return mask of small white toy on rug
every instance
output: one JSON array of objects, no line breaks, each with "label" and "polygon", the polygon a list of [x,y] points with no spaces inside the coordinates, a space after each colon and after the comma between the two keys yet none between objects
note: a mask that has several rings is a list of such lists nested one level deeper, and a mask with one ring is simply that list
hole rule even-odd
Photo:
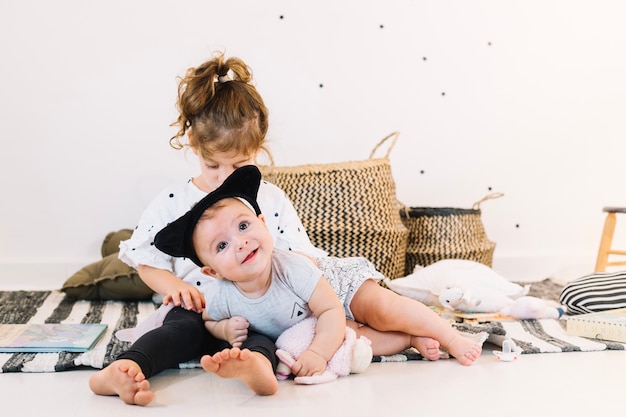
[{"label": "small white toy on rug", "polygon": [[497,356],[499,360],[507,362],[513,361],[518,359],[522,353],[522,349],[516,345],[512,339],[508,338],[503,341],[502,346],[503,351],[492,351]]},{"label": "small white toy on rug", "polygon": [[[324,373],[320,375],[297,377],[293,378],[296,383],[309,385],[330,382],[341,376],[346,376],[352,373],[363,373],[371,363],[373,355],[370,340],[363,336],[356,338],[356,331],[346,326],[346,335],[343,343],[331,358]],[[277,378],[283,380],[288,378],[291,374],[291,367],[300,356],[312,343],[315,333],[315,327],[318,320],[314,317],[309,317],[296,324],[282,333],[276,341],[276,354],[280,362],[276,371]]]},{"label": "small white toy on rug", "polygon": [[558,307],[550,305],[544,300],[531,296],[523,296],[513,301],[507,306],[500,310],[500,314],[522,320],[525,319],[558,319],[564,314],[565,310],[563,307],[559,306]]},{"label": "small white toy on rug", "polygon": [[[444,290],[440,297],[443,306],[453,311],[488,313],[495,313],[521,320],[530,319],[556,319],[561,317],[564,313],[564,308],[550,305],[544,300],[533,296],[522,296],[516,299],[512,299],[496,293],[490,294],[486,300],[478,299],[472,297],[472,292],[463,293],[458,287]],[[482,296],[488,295],[488,291],[485,291]]]},{"label": "small white toy on rug", "polygon": [[439,301],[442,307],[446,308],[453,311],[469,312],[474,313],[492,313],[497,312],[509,305],[513,299],[497,289],[487,288],[475,289],[465,289],[458,287],[450,287],[443,289],[439,295]]}]

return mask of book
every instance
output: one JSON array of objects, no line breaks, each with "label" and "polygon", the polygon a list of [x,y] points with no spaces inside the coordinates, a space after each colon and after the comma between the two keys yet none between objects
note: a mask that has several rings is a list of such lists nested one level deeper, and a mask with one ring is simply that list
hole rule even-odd
[{"label": "book", "polygon": [[107,328],[107,324],[73,324],[51,323],[49,324],[0,324],[0,352],[6,353],[27,352],[88,352],[104,334]]},{"label": "book", "polygon": [[621,342],[626,343],[626,308],[621,308],[600,312],[583,314],[567,317],[566,332],[571,335],[603,340]]}]

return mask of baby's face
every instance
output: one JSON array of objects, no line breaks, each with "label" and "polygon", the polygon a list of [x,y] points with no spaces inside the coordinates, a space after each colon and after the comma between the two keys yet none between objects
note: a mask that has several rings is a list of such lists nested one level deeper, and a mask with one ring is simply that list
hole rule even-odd
[{"label": "baby's face", "polygon": [[205,211],[195,228],[193,236],[193,243],[199,258],[205,266],[202,271],[217,278],[224,278],[234,282],[244,281],[259,277],[268,272],[271,267],[271,256],[273,249],[273,240],[262,215],[257,216],[250,208],[238,199],[230,198],[220,201]]}]

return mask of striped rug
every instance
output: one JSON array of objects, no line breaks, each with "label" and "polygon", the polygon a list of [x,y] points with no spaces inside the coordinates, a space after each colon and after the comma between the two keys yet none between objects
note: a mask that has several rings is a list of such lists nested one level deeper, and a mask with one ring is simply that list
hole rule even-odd
[{"label": "striped rug", "polygon": [[[0,291],[0,323],[105,323],[109,325],[107,331],[94,348],[86,353],[0,353],[0,372],[55,372],[76,369],[83,367],[101,369],[110,363],[123,351],[128,348],[129,343],[120,341],[113,334],[118,330],[133,327],[151,314],[158,307],[150,301],[94,301],[73,299],[58,291]],[[570,336],[565,333],[563,320],[524,320],[520,321],[483,323],[476,325],[459,323],[454,325],[463,333],[481,343],[488,337],[487,341],[500,345],[506,337],[510,337],[523,349],[523,353],[542,353],[605,350],[609,349],[624,350],[624,345],[619,343],[602,343],[588,339]],[[423,359],[417,351],[409,350],[400,354],[374,358],[373,362],[383,362],[417,360]],[[178,365],[182,368],[200,367],[198,360]]]},{"label": "striped rug", "polygon": [[102,368],[107,365],[122,351],[128,347],[128,343],[121,341],[114,337],[114,332],[122,328],[135,327],[137,320],[141,320],[155,310],[155,305],[149,302],[89,301],[70,298],[60,291],[0,291],[0,323],[105,323],[109,325],[105,334],[93,349],[85,353],[0,353],[0,372],[57,372],[82,367]]},{"label": "striped rug", "polygon": [[[586,352],[608,350],[625,350],[626,345],[621,343],[606,341],[602,341],[569,335],[566,331],[566,316],[560,319],[494,321],[478,324],[457,324],[457,328],[462,331],[468,329],[484,331],[489,334],[487,342],[500,346],[508,338],[512,339],[524,354],[543,353]],[[541,298],[556,306],[560,305],[559,298],[564,285],[549,279],[530,283],[531,287],[528,295]]]},{"label": "striped rug", "polygon": [[460,323],[456,325],[459,330],[464,331],[468,329],[479,330],[489,334],[487,342],[500,346],[508,338],[512,339],[521,350],[523,354],[546,353],[585,352],[608,350],[625,350],[626,345],[622,343],[603,341],[568,335],[565,329],[566,319],[517,320],[488,322],[479,324],[466,324]]},{"label": "striped rug", "polygon": [[[109,328],[93,349],[85,353],[0,353],[0,373],[19,372],[59,372],[83,367],[100,369],[111,363],[123,351],[131,345],[114,337],[117,330],[134,327],[150,315],[158,306],[149,301],[99,301],[79,300],[65,296],[61,291],[0,291],[0,323],[107,323]],[[408,351],[396,355],[381,357],[375,357],[373,361],[380,362],[418,360],[423,359],[417,351]],[[200,368],[199,360],[180,364],[179,368]]]}]

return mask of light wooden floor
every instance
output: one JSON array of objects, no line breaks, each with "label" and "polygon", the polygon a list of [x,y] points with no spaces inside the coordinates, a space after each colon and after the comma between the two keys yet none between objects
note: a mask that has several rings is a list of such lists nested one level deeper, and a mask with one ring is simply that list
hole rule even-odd
[{"label": "light wooden floor", "polygon": [[349,376],[327,384],[312,386],[295,385],[290,381],[281,381],[278,394],[270,397],[254,396],[243,384],[233,380],[225,380],[197,369],[167,371],[151,379],[156,400],[146,408],[125,405],[116,397],[103,397],[92,394],[87,383],[92,370],[83,370],[43,374],[0,374],[2,415],[100,417],[198,415],[221,416],[296,417],[355,416],[479,416],[484,417],[625,415],[623,377],[626,373],[626,351],[524,355],[515,362],[501,362],[489,351],[485,350],[479,361],[470,367],[465,367],[452,360],[442,360],[435,362],[375,363],[363,374]]}]

